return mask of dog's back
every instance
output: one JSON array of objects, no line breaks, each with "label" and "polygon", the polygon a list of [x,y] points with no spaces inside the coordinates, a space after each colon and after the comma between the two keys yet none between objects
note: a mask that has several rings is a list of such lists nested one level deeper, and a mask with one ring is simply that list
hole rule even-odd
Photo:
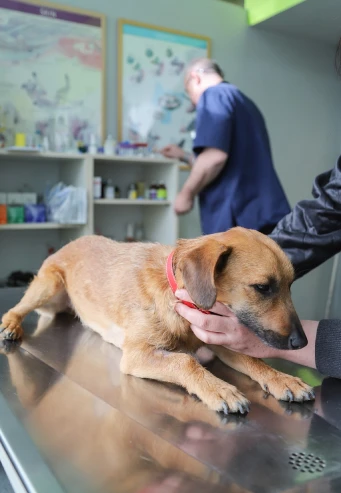
[{"label": "dog's back", "polygon": [[[172,247],[151,243],[121,243],[99,236],[88,236],[73,241],[46,260],[39,271],[40,276],[52,271],[58,274],[62,280],[59,292],[55,296],[52,304],[66,292],[74,311],[85,325],[100,333],[103,338],[121,348],[127,334],[134,338],[139,337],[146,339],[152,337],[159,319],[161,332],[167,333],[167,306],[170,302],[169,288],[165,274],[165,261]],[[147,327],[151,329],[149,334],[139,331],[139,327]],[[180,320],[171,312],[172,323],[176,326],[175,319]],[[51,313],[51,300],[47,306]],[[46,307],[42,307],[38,310],[43,313]],[[63,306],[58,305],[58,311],[62,310]],[[188,325],[185,321],[180,325]]]}]

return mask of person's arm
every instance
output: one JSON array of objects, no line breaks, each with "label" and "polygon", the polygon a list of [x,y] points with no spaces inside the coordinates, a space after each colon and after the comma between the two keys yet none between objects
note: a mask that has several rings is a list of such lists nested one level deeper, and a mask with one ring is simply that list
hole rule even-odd
[{"label": "person's arm", "polygon": [[327,260],[341,250],[341,156],[333,169],[318,176],[315,180],[312,192],[314,199],[300,201],[289,214],[282,219],[271,234],[270,237],[277,242],[289,257],[295,267],[296,278],[299,278]]},{"label": "person's arm", "polygon": [[172,159],[177,159],[189,165],[190,166],[192,166],[194,162],[194,157],[193,153],[184,151],[182,148],[176,145],[172,144],[166,146],[159,151],[163,156]]},{"label": "person's arm", "polygon": [[192,195],[195,196],[218,176],[227,161],[227,153],[219,149],[213,148],[206,148],[197,158],[195,164],[188,178],[183,186],[183,190]]},{"label": "person's arm", "polygon": [[[221,345],[235,351],[259,358],[279,358],[313,368],[317,368],[320,373],[337,378],[341,378],[341,320],[302,321],[302,326],[308,340],[307,346],[299,350],[281,350],[268,346],[246,327],[240,324],[236,316],[224,304],[216,303],[211,310],[219,315],[206,315],[181,303],[177,303],[175,309],[183,317],[191,323],[191,329],[198,338],[208,345]],[[178,290],[175,296],[180,300],[192,301],[185,290]]]},{"label": "person's arm", "polygon": [[219,149],[211,148],[206,148],[197,158],[189,176],[176,198],[174,205],[174,209],[177,214],[183,214],[192,209],[194,199],[197,194],[217,177],[225,165],[227,158],[227,153]]},{"label": "person's arm", "polygon": [[195,157],[193,153],[191,152],[186,152],[185,150],[183,156],[180,160],[188,165],[188,166],[192,167],[194,163],[195,159]]},{"label": "person's arm", "polygon": [[183,214],[190,211],[193,206],[195,196],[200,192],[215,179],[216,179],[226,164],[230,150],[231,139],[234,117],[234,108],[232,102],[222,95],[220,85],[207,89],[201,97],[197,106],[196,125],[196,135],[193,144],[193,150],[196,156],[195,162],[191,171],[190,175],[176,199],[174,206],[175,211],[179,214]]}]

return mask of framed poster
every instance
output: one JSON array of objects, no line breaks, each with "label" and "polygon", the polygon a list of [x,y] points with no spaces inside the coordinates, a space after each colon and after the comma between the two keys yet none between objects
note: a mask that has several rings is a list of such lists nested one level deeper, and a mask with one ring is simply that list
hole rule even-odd
[{"label": "framed poster", "polygon": [[64,150],[72,145],[71,141],[81,141],[88,145],[92,133],[100,144],[105,134],[105,19],[103,15],[58,5],[26,0],[0,0],[0,144],[12,145],[14,134],[19,132],[31,137],[49,137],[51,149]]},{"label": "framed poster", "polygon": [[195,109],[188,98],[184,91],[184,73],[187,65],[192,59],[210,56],[210,39],[201,36],[138,23],[129,20],[119,19],[118,67],[118,119],[119,139],[134,142],[147,142],[153,149],[172,143],[179,145],[185,148],[190,148],[192,143],[191,132],[194,128],[195,116]]}]

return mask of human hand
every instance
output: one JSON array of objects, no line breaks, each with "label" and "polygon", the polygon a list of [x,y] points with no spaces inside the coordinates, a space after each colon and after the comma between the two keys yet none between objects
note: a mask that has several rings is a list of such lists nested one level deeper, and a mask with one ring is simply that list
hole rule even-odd
[{"label": "human hand", "polygon": [[160,152],[163,156],[169,158],[173,159],[184,160],[185,158],[185,153],[183,149],[174,144],[170,144],[161,149]]},{"label": "human hand", "polygon": [[184,189],[182,189],[178,194],[175,200],[174,205],[174,209],[177,215],[185,214],[189,212],[190,212],[193,207],[194,201],[194,199],[191,193]]},{"label": "human hand", "polygon": [[[197,337],[206,344],[213,345],[222,345],[234,351],[242,353],[259,358],[275,357],[275,349],[271,348],[263,343],[256,335],[247,328],[239,323],[237,316],[222,303],[217,302],[210,310],[218,315],[210,315],[204,314],[198,310],[190,308],[182,303],[177,303],[175,309],[181,316],[190,322],[192,330]],[[185,290],[177,290],[175,296],[180,300],[189,301],[193,302]]]}]

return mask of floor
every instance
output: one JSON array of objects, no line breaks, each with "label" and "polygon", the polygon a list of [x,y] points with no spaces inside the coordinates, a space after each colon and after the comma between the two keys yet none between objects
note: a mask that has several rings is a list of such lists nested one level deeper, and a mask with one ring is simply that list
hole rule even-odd
[{"label": "floor", "polygon": [[8,480],[4,470],[1,463],[0,464],[0,492],[3,493],[13,493],[13,490]]}]

